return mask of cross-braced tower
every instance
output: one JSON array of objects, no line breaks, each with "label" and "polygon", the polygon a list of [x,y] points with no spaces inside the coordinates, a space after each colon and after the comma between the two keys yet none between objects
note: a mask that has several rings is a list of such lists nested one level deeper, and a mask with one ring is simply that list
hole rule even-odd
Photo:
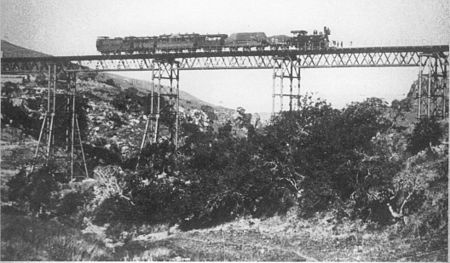
[{"label": "cross-braced tower", "polygon": [[448,58],[443,54],[434,53],[430,54],[420,54],[420,64],[418,84],[416,90],[416,95],[418,111],[417,118],[430,117],[446,118],[448,115],[448,109],[449,75]]},{"label": "cross-braced tower", "polygon": [[[289,110],[289,111],[298,110],[300,107],[300,82],[301,78],[300,71],[300,60],[294,57],[274,57],[273,78],[273,92],[272,99],[273,97],[272,108],[272,116],[278,112]],[[284,80],[287,80],[287,84],[285,84]]]},{"label": "cross-braced tower", "polygon": [[47,88],[47,106],[46,110],[42,119],[42,123],[38,139],[38,143],[34,155],[33,165],[30,170],[33,171],[36,163],[40,163],[44,162],[48,165],[49,161],[53,159],[54,149],[53,150],[54,137],[53,126],[56,113],[56,73],[57,69],[56,65],[50,65],[48,69]]},{"label": "cross-braced tower", "polygon": [[[57,96],[58,92],[57,88],[58,78],[57,80],[58,70],[57,65],[51,65],[48,72],[47,107],[43,117],[37,145],[34,154],[34,160],[30,171],[34,171],[35,165],[44,163],[48,165],[51,162],[60,162],[55,164],[65,168],[69,157],[70,159],[70,171],[71,179],[75,178],[75,168],[77,163],[80,164],[80,168],[84,174],[82,177],[88,176],[88,173],[81,135],[80,128],[76,111],[76,72],[66,72],[67,78],[67,91],[60,90],[59,95],[65,95],[70,94],[67,98],[65,107],[66,113],[71,115],[71,120],[65,128],[65,134],[66,152],[55,147],[56,143],[55,139],[57,136],[55,126],[57,119],[63,117],[57,113]],[[82,163],[77,162],[80,154],[82,158]],[[67,153],[70,149],[70,154]]]},{"label": "cross-braced tower", "polygon": [[179,112],[179,64],[177,61],[169,60],[153,60],[151,67],[151,74],[150,107],[144,132],[139,151],[138,161],[136,167],[140,166],[140,163],[142,152],[147,143],[153,144],[158,142],[161,130],[161,124],[164,123],[167,128],[170,135],[170,138],[175,150],[178,146]]}]

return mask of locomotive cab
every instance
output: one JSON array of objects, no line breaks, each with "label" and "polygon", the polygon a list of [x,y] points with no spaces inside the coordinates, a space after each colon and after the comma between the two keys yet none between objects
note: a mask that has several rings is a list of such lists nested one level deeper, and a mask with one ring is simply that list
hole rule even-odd
[{"label": "locomotive cab", "polygon": [[313,30],[313,34],[308,34],[307,30],[294,30],[290,32],[294,35],[290,41],[289,40],[289,45],[299,49],[300,50],[319,50],[328,49],[330,45],[328,36],[331,34],[330,29],[325,26],[323,32],[318,32],[318,30]]}]

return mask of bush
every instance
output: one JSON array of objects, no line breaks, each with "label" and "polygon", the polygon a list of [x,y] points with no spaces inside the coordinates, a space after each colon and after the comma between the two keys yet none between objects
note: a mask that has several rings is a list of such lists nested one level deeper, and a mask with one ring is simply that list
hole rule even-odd
[{"label": "bush", "polygon": [[[143,95],[139,95],[137,89],[132,87],[126,89],[122,91],[116,96],[114,98],[110,103],[118,110],[124,112],[137,112],[141,113],[143,111],[148,114],[150,107],[150,99],[149,95],[145,96]],[[154,101],[154,106],[156,111],[157,96],[155,92]],[[161,98],[161,108],[163,108],[165,104],[164,98]]]},{"label": "bush", "polygon": [[96,144],[83,144],[84,149],[87,159],[87,165],[89,169],[96,167],[98,165],[119,165],[122,163],[122,159],[121,152],[119,148],[116,143],[110,143],[108,149],[106,146],[106,141],[102,142],[96,142]]},{"label": "bush", "polygon": [[207,114],[209,122],[213,122],[218,120],[218,118],[214,111],[214,108],[210,106],[206,105],[202,105],[201,108],[201,110]]},{"label": "bush", "polygon": [[[406,162],[406,167],[393,178],[393,183],[395,196],[398,197],[398,202],[392,205],[401,213],[405,216],[414,219],[406,227],[413,230],[409,234],[422,235],[425,233],[446,233],[448,226],[448,145],[438,145],[425,150],[409,158]],[[400,209],[403,205],[403,210]]]},{"label": "bush", "polygon": [[99,206],[95,209],[94,214],[93,220],[92,222],[98,225],[102,225],[106,223],[119,223],[117,222],[126,223],[135,221],[134,215],[135,213],[134,207],[130,203],[130,202],[119,195],[115,195],[102,201]]},{"label": "bush", "polygon": [[25,186],[28,184],[29,180],[27,176],[26,171],[25,169],[22,169],[6,183],[9,189],[8,194],[8,200],[12,201],[16,201],[22,203],[25,201],[25,198],[27,194],[26,190],[27,190]]},{"label": "bush", "polygon": [[79,207],[80,207],[85,204],[84,203],[83,201],[84,197],[82,193],[74,191],[70,191],[62,196],[61,200],[60,200],[57,212],[58,215],[70,215],[75,213]]},{"label": "bush", "polygon": [[392,196],[393,182],[394,177],[401,169],[405,159],[403,153],[405,148],[406,140],[405,136],[393,130],[389,130],[384,133],[380,133],[372,138],[370,147],[364,152],[359,152],[361,158],[356,165],[358,171],[355,183],[356,190],[352,193],[351,198],[354,202],[352,214],[366,220],[370,220],[378,223],[385,224],[391,222],[392,216],[389,212],[387,204]]},{"label": "bush", "polygon": [[118,88],[120,88],[120,86],[116,85],[116,84],[114,80],[115,79],[108,78],[105,82],[105,84]]},{"label": "bush", "polygon": [[[37,139],[38,138],[41,125],[41,121],[39,120],[39,116],[36,116],[36,113],[31,113],[26,110],[23,106],[23,100],[18,99],[22,103],[19,105],[15,104],[12,99],[2,99],[1,106],[2,117],[1,122],[2,122],[2,126],[6,125],[10,125],[13,127],[21,129],[27,134],[31,135]],[[30,104],[36,104],[39,102],[36,100],[30,100],[26,101]],[[36,108],[32,110],[37,110]]]},{"label": "bush", "polygon": [[94,188],[97,184],[97,181],[90,179],[85,179],[77,182],[73,181],[63,186],[64,189],[59,192],[59,197],[57,206],[56,211],[56,215],[61,219],[67,224],[74,226],[81,226],[85,224],[85,219],[92,219],[92,210],[96,208],[96,205],[91,205],[96,198]]},{"label": "bush", "polygon": [[2,218],[1,223],[2,227],[1,260],[8,261],[18,260],[23,261],[39,260],[50,261],[79,261],[112,260],[111,252],[106,249],[100,242],[82,235],[80,231],[63,225],[53,220],[44,220],[22,216],[13,216],[2,213]]},{"label": "bush", "polygon": [[439,141],[443,134],[443,129],[439,123],[434,117],[430,118],[425,117],[420,120],[414,127],[412,134],[408,137],[408,145],[407,150],[413,154],[413,155],[426,148],[426,147],[438,145]]},{"label": "bush", "polygon": [[27,176],[24,170],[21,171],[8,182],[8,186],[10,190],[9,200],[17,202],[21,204],[22,208],[28,210],[33,213],[41,215],[50,215],[54,213],[56,207],[57,195],[59,188],[59,184],[56,178],[55,169],[50,164],[49,166],[45,166],[31,173]]}]

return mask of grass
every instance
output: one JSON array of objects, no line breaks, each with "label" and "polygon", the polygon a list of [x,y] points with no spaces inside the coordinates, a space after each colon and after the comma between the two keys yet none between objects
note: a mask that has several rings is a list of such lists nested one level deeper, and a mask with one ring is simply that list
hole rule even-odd
[{"label": "grass", "polygon": [[79,230],[70,228],[52,220],[43,220],[20,215],[10,215],[2,213],[1,222],[1,260],[13,261],[18,260],[22,261],[35,260],[57,261],[104,260],[111,260],[111,254],[101,241],[94,238],[83,235]]}]

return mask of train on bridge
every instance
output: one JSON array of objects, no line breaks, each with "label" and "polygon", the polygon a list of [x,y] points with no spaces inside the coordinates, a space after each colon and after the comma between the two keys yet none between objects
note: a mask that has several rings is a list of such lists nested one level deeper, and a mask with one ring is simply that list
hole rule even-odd
[{"label": "train on bridge", "polygon": [[96,44],[97,50],[104,55],[133,54],[175,53],[182,52],[194,52],[198,51],[209,52],[234,51],[267,50],[287,50],[291,49],[306,50],[324,50],[338,47],[340,43],[328,40],[331,33],[330,28],[324,27],[323,33],[316,30],[311,34],[304,30],[296,30],[290,31],[294,36],[278,35],[267,37],[264,32],[252,32],[234,33],[229,36],[225,34],[199,34],[195,33],[189,34],[177,34],[142,37],[127,37],[123,38],[119,37],[114,38],[104,37],[98,37]]}]

